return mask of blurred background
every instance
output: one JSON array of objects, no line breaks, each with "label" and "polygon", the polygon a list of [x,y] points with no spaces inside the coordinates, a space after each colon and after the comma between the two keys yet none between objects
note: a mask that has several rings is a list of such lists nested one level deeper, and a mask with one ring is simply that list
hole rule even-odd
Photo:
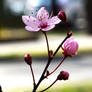
[{"label": "blurred background", "polygon": [[[70,31],[71,29],[73,33],[73,37],[77,40],[79,44],[79,48],[78,55],[67,59],[55,74],[51,76],[48,80],[44,81],[41,87],[39,88],[41,89],[45,87],[54,80],[54,79],[61,69],[65,69],[65,70],[70,72],[70,79],[67,81],[58,82],[56,85],[46,92],[62,92],[91,92],[92,90],[92,12],[91,8],[92,2],[91,0],[0,0],[0,84],[2,88],[3,92],[25,92],[23,91],[30,92],[31,89],[32,91],[32,79],[29,66],[26,65],[23,59],[23,58],[26,53],[30,53],[32,55],[33,59],[33,66],[36,77],[36,81],[38,81],[40,74],[45,66],[47,61],[47,50],[46,46],[45,39],[41,33],[39,32],[34,33],[32,32],[25,31],[24,26],[25,28],[25,26],[21,19],[22,15],[36,16],[37,11],[42,7],[46,7],[46,8],[51,15],[53,10],[53,16],[58,14],[59,11],[62,10],[66,13],[67,17],[67,23]],[[47,31],[50,47],[53,51],[54,51],[64,38],[65,36],[65,25],[62,23],[58,24],[60,25],[56,25],[56,27],[52,30],[48,32]],[[62,51],[60,50],[55,59],[49,68],[49,70],[51,70],[58,64],[62,57],[61,53]]]}]

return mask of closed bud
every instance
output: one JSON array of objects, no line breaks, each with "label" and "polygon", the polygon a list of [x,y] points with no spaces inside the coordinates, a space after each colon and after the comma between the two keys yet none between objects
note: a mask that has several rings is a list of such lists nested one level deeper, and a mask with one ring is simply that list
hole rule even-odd
[{"label": "closed bud", "polygon": [[64,43],[63,47],[62,48],[64,52],[62,53],[67,56],[71,56],[77,54],[78,48],[78,43],[77,42],[74,38],[70,37],[72,38],[68,38]]},{"label": "closed bud", "polygon": [[63,11],[59,11],[58,16],[58,18],[64,22],[65,24],[66,22],[66,15]]},{"label": "closed bud", "polygon": [[69,73],[65,71],[61,71],[59,75],[57,76],[57,80],[68,80],[69,76]]},{"label": "closed bud", "polygon": [[29,55],[31,54],[26,54],[24,57],[25,62],[29,65],[33,64],[32,63],[32,56]]}]

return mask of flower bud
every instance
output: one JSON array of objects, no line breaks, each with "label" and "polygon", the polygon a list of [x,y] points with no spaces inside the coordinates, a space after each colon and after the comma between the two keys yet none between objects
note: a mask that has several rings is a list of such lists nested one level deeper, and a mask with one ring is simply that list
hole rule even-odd
[{"label": "flower bud", "polygon": [[67,56],[71,56],[77,54],[78,48],[78,43],[77,42],[74,38],[70,37],[72,38],[68,38],[64,43],[63,48],[63,52],[64,50],[63,54]]},{"label": "flower bud", "polygon": [[68,80],[69,76],[69,73],[65,71],[61,71],[59,75],[57,76],[57,80]]},{"label": "flower bud", "polygon": [[66,22],[66,15],[63,11],[59,11],[58,16],[58,18],[64,22],[65,24]]},{"label": "flower bud", "polygon": [[26,54],[24,57],[25,62],[29,65],[33,64],[32,63],[32,56],[29,55],[31,54]]}]

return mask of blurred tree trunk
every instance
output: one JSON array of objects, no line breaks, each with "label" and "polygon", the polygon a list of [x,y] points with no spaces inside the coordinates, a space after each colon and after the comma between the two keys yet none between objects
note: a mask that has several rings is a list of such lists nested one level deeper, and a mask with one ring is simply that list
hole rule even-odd
[{"label": "blurred tree trunk", "polygon": [[0,92],[2,92],[2,89],[0,85]]},{"label": "blurred tree trunk", "polygon": [[55,2],[54,1],[56,0],[52,0],[52,9],[54,16],[55,14]]},{"label": "blurred tree trunk", "polygon": [[53,15],[56,16],[58,12],[57,9],[56,4],[56,0],[52,0],[52,5]]},{"label": "blurred tree trunk", "polygon": [[3,12],[3,0],[0,0],[0,26],[2,22]]},{"label": "blurred tree trunk", "polygon": [[86,7],[87,16],[88,24],[88,31],[91,35],[92,33],[92,0],[87,0]]}]

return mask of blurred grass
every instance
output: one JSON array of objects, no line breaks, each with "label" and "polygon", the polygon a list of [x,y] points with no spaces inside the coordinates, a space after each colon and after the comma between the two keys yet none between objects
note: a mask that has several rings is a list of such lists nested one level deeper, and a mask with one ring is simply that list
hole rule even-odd
[{"label": "blurred grass", "polygon": [[90,82],[85,82],[81,83],[81,81],[79,84],[75,84],[69,87],[64,88],[57,92],[91,92],[92,90],[92,83]]},{"label": "blurred grass", "polygon": [[[58,85],[52,87],[46,91],[44,92],[92,92],[92,80],[88,81],[82,81],[78,83],[77,81],[77,83],[75,82],[66,84]],[[27,87],[23,88],[18,88],[7,91],[8,92],[31,92],[32,88],[30,90],[30,86],[29,88]],[[46,88],[44,87],[42,88],[40,89],[42,89]]]}]

